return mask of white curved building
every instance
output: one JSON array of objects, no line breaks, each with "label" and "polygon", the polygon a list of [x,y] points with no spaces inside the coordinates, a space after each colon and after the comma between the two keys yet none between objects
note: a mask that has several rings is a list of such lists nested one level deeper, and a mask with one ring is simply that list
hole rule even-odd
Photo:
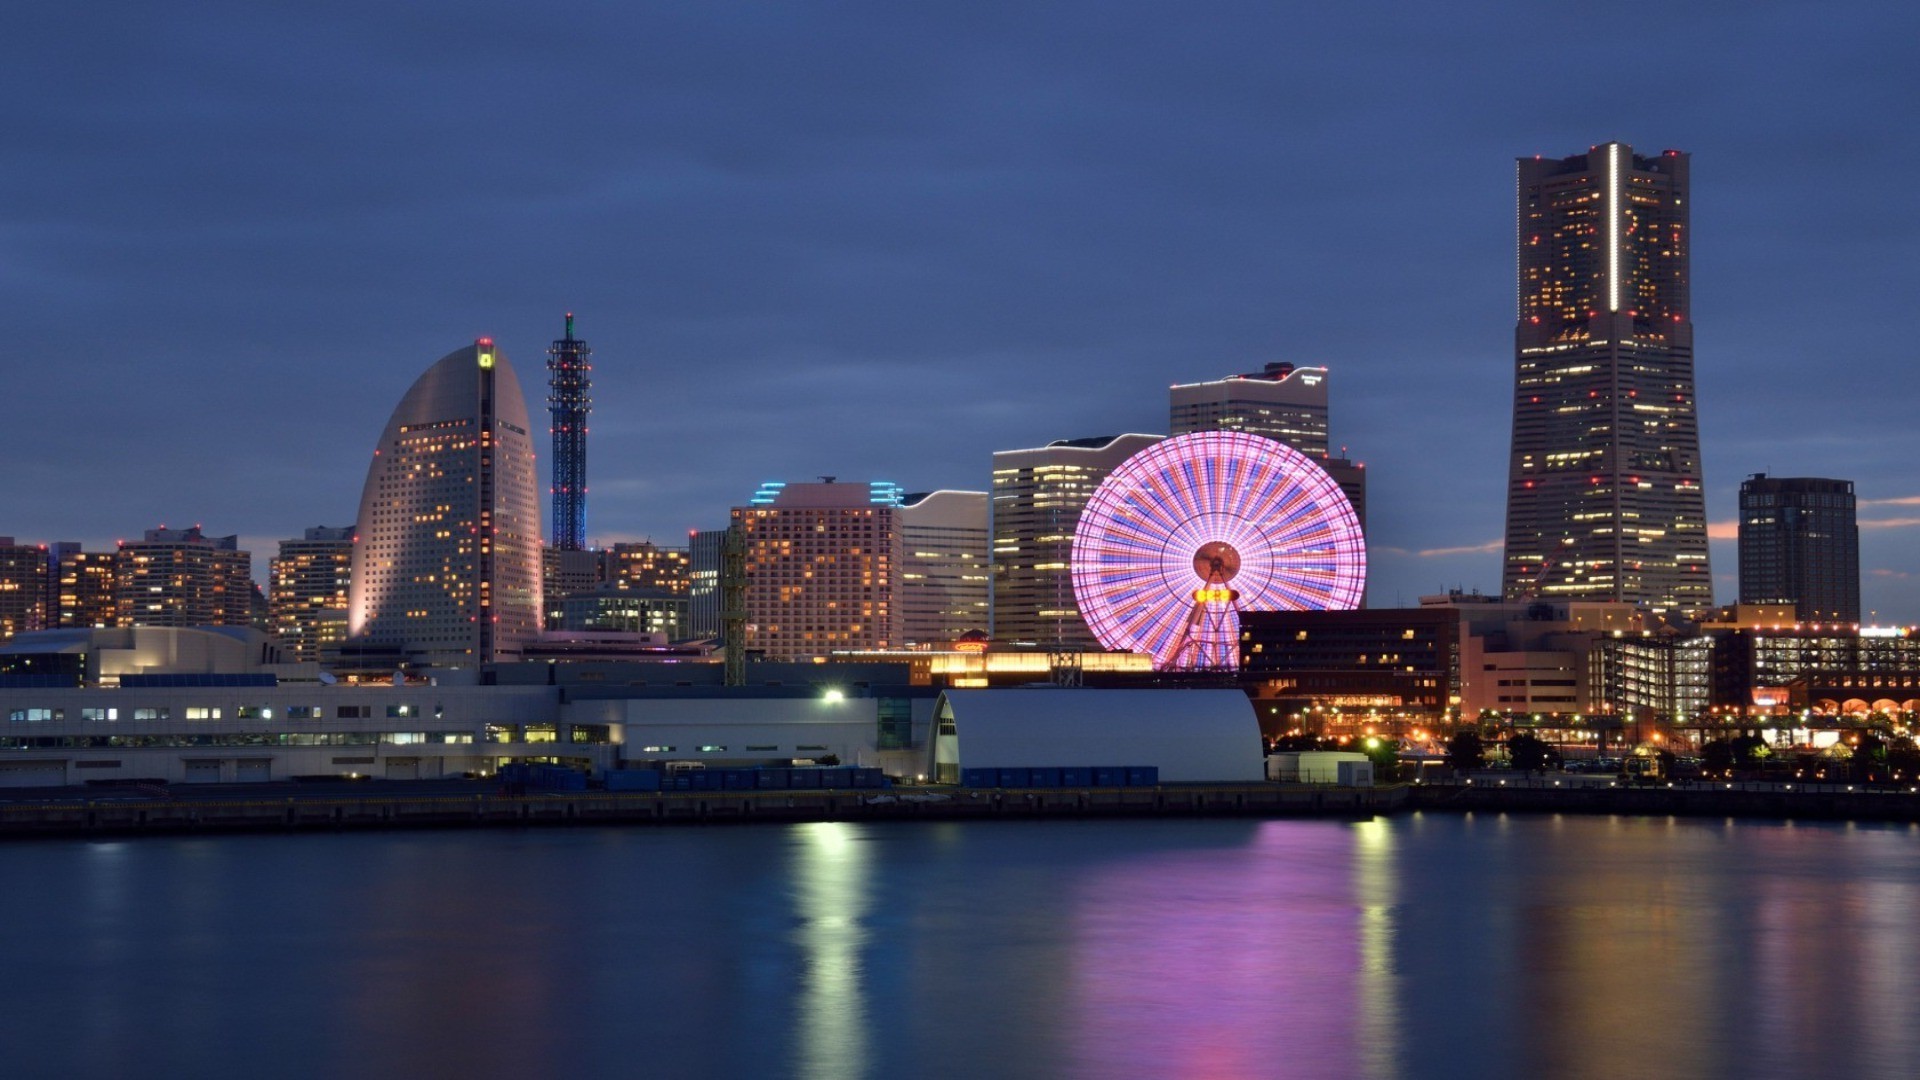
[{"label": "white curved building", "polygon": [[361,499],[354,550],[348,632],[357,644],[397,648],[413,663],[439,667],[468,667],[514,657],[539,634],[541,596],[538,493],[528,411],[513,367],[488,338],[444,356],[415,382],[391,415],[374,453]]}]

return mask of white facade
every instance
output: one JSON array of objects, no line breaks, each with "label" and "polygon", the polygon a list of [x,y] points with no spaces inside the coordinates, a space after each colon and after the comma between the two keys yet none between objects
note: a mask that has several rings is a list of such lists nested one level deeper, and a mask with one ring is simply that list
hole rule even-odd
[{"label": "white facade", "polygon": [[541,569],[538,495],[528,413],[514,369],[488,338],[444,356],[415,382],[393,412],[374,451],[362,495],[353,554],[349,632],[358,643],[398,648],[416,663],[438,667],[467,667],[515,657],[540,629]]},{"label": "white facade", "polygon": [[935,735],[929,742],[929,775],[951,783],[962,769],[1123,765],[1158,767],[1161,782],[1255,782],[1264,779],[1263,744],[1256,715],[1246,695],[1238,689],[1143,690],[1026,688],[998,690],[946,690],[939,698],[934,712]]}]

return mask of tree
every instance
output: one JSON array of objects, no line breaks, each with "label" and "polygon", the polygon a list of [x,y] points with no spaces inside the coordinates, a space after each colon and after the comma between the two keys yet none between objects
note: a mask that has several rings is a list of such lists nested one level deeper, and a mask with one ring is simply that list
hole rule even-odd
[{"label": "tree", "polygon": [[1360,744],[1359,748],[1373,764],[1376,781],[1390,782],[1399,779],[1398,747],[1395,740],[1367,737]]},{"label": "tree", "polygon": [[1457,732],[1447,743],[1446,756],[1449,764],[1455,771],[1464,772],[1479,768],[1484,763],[1485,748],[1477,730],[1468,729]]},{"label": "tree", "polygon": [[1513,735],[1507,742],[1508,756],[1514,769],[1529,772],[1560,768],[1562,761],[1560,753],[1554,748],[1536,735],[1524,732]]},{"label": "tree", "polygon": [[1728,775],[1735,762],[1735,752],[1731,742],[1724,739],[1712,739],[1702,744],[1700,749],[1703,769],[1710,775]]}]

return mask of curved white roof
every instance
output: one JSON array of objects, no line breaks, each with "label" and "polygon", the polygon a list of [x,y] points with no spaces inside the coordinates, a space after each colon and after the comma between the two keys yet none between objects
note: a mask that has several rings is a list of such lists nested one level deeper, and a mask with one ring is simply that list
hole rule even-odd
[{"label": "curved white roof", "polygon": [[[1020,689],[952,689],[944,691],[936,707],[936,732],[951,715],[958,764],[962,769],[1081,766],[1158,766],[1162,782],[1264,781],[1263,745],[1256,715],[1247,696],[1238,689],[1106,689],[1024,688]],[[937,756],[942,738],[934,738]]]}]

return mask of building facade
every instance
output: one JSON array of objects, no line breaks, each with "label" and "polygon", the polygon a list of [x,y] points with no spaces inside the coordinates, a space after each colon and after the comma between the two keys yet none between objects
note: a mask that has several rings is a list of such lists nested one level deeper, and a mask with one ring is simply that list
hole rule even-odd
[{"label": "building facade", "polygon": [[1798,622],[1859,623],[1861,613],[1858,527],[1852,482],[1832,479],[1767,477],[1764,473],[1751,476],[1741,484],[1738,535],[1740,604],[1791,604]]},{"label": "building facade", "polygon": [[300,539],[281,540],[278,555],[269,562],[269,629],[289,655],[301,662],[319,662],[324,652],[344,642],[350,593],[354,527],[320,527],[307,528]]},{"label": "building facade", "polygon": [[254,623],[251,553],[238,548],[236,536],[206,537],[198,525],[185,529],[148,529],[141,541],[122,541],[114,561],[116,625],[126,627],[250,626]]},{"label": "building facade", "polygon": [[829,479],[821,483],[767,484],[749,505],[732,508],[733,525],[741,530],[745,552],[747,649],[769,660],[796,660],[823,657],[835,651],[892,648],[903,642],[903,622],[898,593],[903,554],[898,489],[892,485],[842,484]]},{"label": "building facade", "polygon": [[903,549],[899,598],[902,609],[904,641],[911,646],[954,643],[970,632],[986,632],[990,623],[990,501],[987,492],[942,491],[905,495],[899,514]]},{"label": "building facade", "polygon": [[1164,438],[1153,434],[1127,434],[1057,441],[1040,448],[996,452],[993,456],[991,500],[992,564],[990,633],[994,641],[1014,645],[1076,651],[1100,648],[1099,642],[1080,614],[1074,594],[1071,566],[1072,539],[1082,511],[1102,481],[1127,458]]},{"label": "building facade", "polygon": [[1689,300],[1689,157],[1675,150],[1645,158],[1617,141],[1565,159],[1520,159],[1517,170],[1517,306],[1515,380],[1502,591],[1510,599],[1612,600],[1633,603],[1658,612],[1697,613],[1712,605],[1693,365],[1693,330]]},{"label": "building facade", "polygon": [[59,627],[106,628],[118,625],[114,596],[116,552],[87,552],[78,542],[63,541],[52,544],[50,552],[50,571],[54,576],[52,606],[55,623]]},{"label": "building facade", "polygon": [[49,628],[54,625],[55,615],[52,608],[50,590],[51,555],[43,545],[17,544],[12,537],[0,537],[0,643],[10,639],[16,634]]},{"label": "building facade", "polygon": [[1191,384],[1177,384],[1170,388],[1170,433],[1175,436],[1198,431],[1240,431],[1264,436],[1286,444],[1314,459],[1341,489],[1353,507],[1364,533],[1366,521],[1366,475],[1364,465],[1331,453],[1328,372],[1325,367],[1299,367],[1284,362],[1267,364],[1262,372]]},{"label": "building facade", "polygon": [[363,491],[353,557],[349,633],[361,647],[392,649],[408,663],[444,667],[470,667],[516,656],[540,631],[542,570],[534,457],[525,402],[512,366],[488,338],[444,356],[414,383],[391,415],[374,452]]}]

